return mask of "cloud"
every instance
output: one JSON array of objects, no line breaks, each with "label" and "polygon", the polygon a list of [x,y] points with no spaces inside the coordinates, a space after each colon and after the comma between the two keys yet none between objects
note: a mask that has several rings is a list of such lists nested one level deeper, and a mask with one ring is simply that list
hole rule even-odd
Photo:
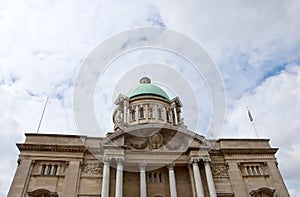
[{"label": "cloud", "polygon": [[[245,106],[249,106],[252,111],[257,128],[262,136],[271,137],[271,144],[280,148],[277,155],[282,173],[292,194],[300,194],[299,175],[294,167],[299,160],[298,147],[299,138],[295,131],[299,128],[299,122],[296,117],[299,117],[299,91],[300,25],[300,2],[296,0],[264,2],[260,1],[204,1],[192,0],[184,3],[177,1],[165,1],[155,2],[135,0],[129,4],[119,0],[113,1],[79,0],[75,2],[71,0],[59,1],[30,1],[22,2],[9,0],[0,2],[0,103],[1,135],[5,136],[0,142],[9,150],[3,153],[2,162],[8,162],[1,169],[1,180],[11,180],[16,166],[17,150],[14,143],[24,141],[24,131],[35,132],[46,97],[51,96],[40,132],[55,133],[76,133],[72,107],[72,93],[75,79],[83,60],[101,42],[115,34],[132,28],[147,26],[167,27],[185,34],[200,43],[219,66],[226,90],[228,104],[227,109],[228,113],[223,131],[223,136],[236,136],[255,137],[247,116]],[[1,197],[6,195],[10,181],[0,182]],[[190,75],[189,70],[183,66],[178,66],[186,78]],[[169,58],[167,63],[171,64],[175,61],[179,64],[178,58]],[[129,56],[128,63],[137,63],[133,53],[132,60]],[[108,115],[112,113],[109,108],[102,112]],[[146,56],[144,62],[152,59]],[[206,116],[210,112],[202,111]],[[197,82],[194,78],[188,78]],[[109,84],[109,80],[103,83]]]},{"label": "cloud", "polygon": [[298,181],[300,173],[295,164],[300,162],[300,156],[298,152],[300,141],[299,137],[300,123],[297,117],[300,117],[300,65],[289,65],[286,70],[282,71],[277,75],[270,77],[251,91],[244,93],[240,99],[236,100],[233,108],[228,111],[226,123],[222,135],[224,137],[249,137],[256,138],[255,130],[254,129],[248,118],[246,106],[250,108],[259,137],[270,138],[270,142],[273,147],[280,147],[277,156],[281,172],[288,186],[299,193],[299,188],[295,185],[295,181]]}]

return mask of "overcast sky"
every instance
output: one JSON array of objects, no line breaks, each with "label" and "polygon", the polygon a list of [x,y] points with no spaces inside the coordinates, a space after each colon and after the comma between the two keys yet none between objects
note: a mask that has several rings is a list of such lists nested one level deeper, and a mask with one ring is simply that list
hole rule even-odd
[{"label": "overcast sky", "polygon": [[[279,148],[277,155],[281,172],[291,196],[300,196],[300,171],[298,167],[300,160],[300,120],[300,11],[300,1],[293,0],[282,1],[278,0],[270,1],[255,0],[249,1],[175,1],[98,1],[51,0],[31,1],[0,0],[0,132],[1,136],[0,196],[6,196],[17,165],[18,151],[15,143],[24,142],[26,132],[36,132],[39,119],[47,96],[50,96],[40,133],[89,134],[77,131],[73,110],[73,93],[76,77],[84,61],[95,48],[112,36],[130,29],[149,26],[168,28],[182,33],[198,43],[207,53],[218,67],[223,80],[226,96],[226,112],[223,128],[217,137],[256,137],[255,131],[249,121],[246,107],[249,106],[255,122],[259,137],[270,138],[271,145]],[[121,57],[111,65],[97,87],[96,99],[113,100],[118,93],[126,94],[131,87],[125,87],[124,92],[118,92],[118,81],[124,80],[129,73],[134,73],[133,81],[137,82],[144,73],[163,87],[171,96],[180,95],[181,84],[170,85],[173,76],[163,75],[164,81],[154,80],[159,79],[147,64],[154,63],[166,65],[161,71],[170,66],[193,87],[198,101],[200,100],[200,134],[205,134],[205,124],[209,123],[212,109],[205,104],[210,104],[208,91],[205,87],[205,79],[193,76],[193,71],[189,69],[191,65],[180,57],[157,49],[134,51]],[[114,105],[104,107],[96,101],[95,108],[98,119],[109,120],[101,126],[104,131],[112,131],[111,116]],[[191,116],[186,112],[184,117],[187,123],[194,124]],[[115,90],[102,95],[101,90]],[[182,99],[184,105],[189,102],[188,98]],[[100,131],[99,136],[104,134]]]}]

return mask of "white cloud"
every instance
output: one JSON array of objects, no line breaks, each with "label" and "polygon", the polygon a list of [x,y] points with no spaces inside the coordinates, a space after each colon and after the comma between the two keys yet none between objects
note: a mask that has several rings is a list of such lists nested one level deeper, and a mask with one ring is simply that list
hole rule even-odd
[{"label": "white cloud", "polygon": [[[223,131],[223,136],[249,136],[254,135],[252,128],[248,121],[245,106],[249,105],[254,116],[257,128],[262,135],[271,138],[272,145],[280,148],[278,153],[279,165],[292,195],[300,193],[298,173],[292,173],[292,169],[299,160],[298,147],[299,138],[295,131],[299,128],[299,122],[296,117],[299,117],[299,66],[300,48],[300,11],[300,2],[296,0],[264,2],[260,1],[203,1],[193,0],[183,3],[179,1],[164,1],[156,2],[136,0],[130,3],[121,1],[86,1],[82,0],[48,1],[29,1],[23,2],[10,0],[1,2],[0,9],[0,84],[0,124],[3,146],[7,147],[1,161],[10,163],[1,169],[1,180],[7,180],[11,179],[15,169],[18,152],[14,144],[24,140],[23,133],[27,131],[35,132],[45,100],[46,96],[51,96],[42,126],[41,131],[65,133],[75,132],[72,111],[72,88],[77,73],[83,60],[97,45],[110,36],[122,31],[141,26],[165,26],[184,33],[196,40],[205,48],[219,66],[224,79],[228,100],[228,115],[227,120],[230,124]],[[10,181],[0,181],[1,196],[6,196]],[[286,162],[293,155],[293,159]],[[112,113],[108,111],[103,113]]]},{"label": "white cloud", "polygon": [[234,103],[234,107],[228,111],[227,118],[227,123],[223,130],[222,137],[249,137],[256,138],[256,134],[248,116],[246,106],[250,108],[259,137],[270,138],[271,145],[279,148],[277,155],[281,172],[286,181],[287,185],[291,187],[292,190],[300,192],[298,186],[291,184],[296,181],[300,175],[300,172],[295,164],[300,163],[300,156],[298,152],[299,148],[300,140],[299,136],[300,124],[298,117],[300,117],[300,96],[299,92],[300,88],[300,65],[289,65],[286,70],[281,72],[280,74],[269,78],[259,86],[250,92],[246,92],[241,98]]}]

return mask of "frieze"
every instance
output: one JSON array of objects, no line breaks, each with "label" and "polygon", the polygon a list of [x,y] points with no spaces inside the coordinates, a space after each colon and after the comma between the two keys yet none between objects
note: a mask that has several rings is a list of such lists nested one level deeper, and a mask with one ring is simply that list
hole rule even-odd
[{"label": "frieze", "polygon": [[82,168],[82,172],[86,174],[93,175],[102,175],[103,173],[103,165],[99,163],[83,163]]},{"label": "frieze", "polygon": [[229,176],[228,171],[228,166],[227,166],[224,164],[213,164],[211,165],[212,175],[215,176],[224,176],[222,177],[226,176],[225,177]]}]

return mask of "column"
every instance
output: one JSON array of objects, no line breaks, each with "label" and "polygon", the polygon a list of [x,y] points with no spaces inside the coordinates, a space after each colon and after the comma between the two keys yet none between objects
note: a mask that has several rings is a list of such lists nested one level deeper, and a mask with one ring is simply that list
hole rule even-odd
[{"label": "column", "polygon": [[200,172],[198,164],[199,160],[198,158],[191,158],[190,164],[191,163],[192,163],[194,175],[195,182],[196,188],[197,197],[204,197],[204,195],[202,183],[201,179]]},{"label": "column", "polygon": [[196,193],[195,184],[193,172],[191,165],[188,165],[189,174],[190,176],[190,180],[192,188],[193,197],[196,197]]},{"label": "column", "polygon": [[122,197],[123,185],[123,159],[121,158],[117,158],[116,160],[117,164],[117,168],[116,181],[116,197]]},{"label": "column", "polygon": [[109,164],[110,162],[110,158],[104,158],[103,161],[104,163],[103,172],[102,189],[101,196],[104,197],[109,197],[109,186],[110,172],[110,168]]},{"label": "column", "polygon": [[145,170],[146,168],[146,164],[142,163],[140,165],[139,163],[140,175],[140,197],[147,197],[146,182],[146,174]]},{"label": "column", "polygon": [[204,160],[205,172],[208,185],[208,186],[210,197],[217,197],[214,183],[212,175],[210,166],[209,162],[211,161],[210,158],[205,158]]},{"label": "column", "polygon": [[177,125],[178,124],[178,120],[177,115],[176,106],[173,111],[175,112],[173,112],[174,114],[175,119],[174,117],[175,120],[175,123],[173,124]]},{"label": "column", "polygon": [[125,125],[127,122],[127,116],[128,116],[127,111],[127,107],[124,102],[124,106],[123,109],[124,107],[123,112],[123,116],[124,114],[123,119]]},{"label": "column", "polygon": [[177,197],[176,184],[175,178],[174,167],[174,163],[172,163],[168,165],[169,171],[169,176],[170,192],[170,196],[173,197]]}]

